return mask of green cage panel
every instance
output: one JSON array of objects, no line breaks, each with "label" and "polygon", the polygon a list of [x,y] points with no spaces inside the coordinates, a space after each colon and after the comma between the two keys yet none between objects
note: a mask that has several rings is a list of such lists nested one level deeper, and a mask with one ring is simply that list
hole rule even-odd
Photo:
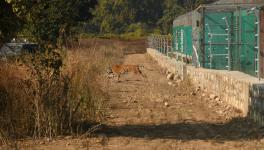
[{"label": "green cage panel", "polygon": [[172,47],[174,52],[177,52],[185,55],[192,56],[193,65],[211,69],[240,71],[250,75],[264,77],[264,39],[264,28],[263,24],[264,16],[264,3],[255,1],[249,4],[244,1],[240,4],[232,3],[232,5],[223,3],[224,2],[230,2],[227,0],[223,0],[221,3],[205,5],[203,5],[193,11],[178,17],[173,21]]},{"label": "green cage panel", "polygon": [[247,14],[249,13],[245,10],[246,11],[242,11],[241,20],[241,43],[242,43],[240,51],[240,59],[241,71],[252,75],[257,75],[258,66],[256,65],[258,64],[256,61],[258,57],[258,49],[256,49],[257,43],[257,36],[255,36],[257,33],[257,25],[255,24],[257,21],[255,14]]},{"label": "green cage panel", "polygon": [[250,13],[250,11],[245,9],[245,10],[230,11],[222,12],[205,12],[204,17],[204,32],[202,35],[204,39],[204,54],[199,56],[203,58],[204,62],[203,66],[206,68],[224,70],[234,70],[241,71],[248,74],[255,76],[257,75],[258,66],[257,57],[258,59],[257,39],[257,19],[254,13]]},{"label": "green cage panel", "polygon": [[176,52],[184,54],[190,56],[192,56],[193,51],[192,46],[192,26],[174,26],[173,29],[173,40],[172,42],[173,46],[173,50]]},{"label": "green cage panel", "polygon": [[221,13],[209,12],[211,13],[206,13],[204,17],[204,26],[205,30],[204,34],[205,42],[205,64],[204,64],[206,68],[217,69],[225,70],[228,69],[228,48],[230,48],[228,44],[229,37],[228,31],[230,27],[229,27],[232,22],[232,13],[227,12],[225,13]]},{"label": "green cage panel", "polygon": [[261,26],[260,31],[260,73],[262,78],[264,78],[264,9],[262,9],[260,13],[260,28]]}]

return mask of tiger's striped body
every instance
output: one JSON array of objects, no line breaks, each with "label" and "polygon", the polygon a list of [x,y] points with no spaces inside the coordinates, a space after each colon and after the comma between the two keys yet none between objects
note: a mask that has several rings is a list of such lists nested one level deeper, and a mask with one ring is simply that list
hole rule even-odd
[{"label": "tiger's striped body", "polygon": [[133,73],[136,75],[138,75],[144,78],[146,78],[146,77],[142,72],[140,69],[140,67],[144,67],[145,66],[135,65],[131,65],[117,64],[115,65],[114,65],[108,69],[107,73],[109,74],[112,73],[116,75],[117,77],[117,81],[119,81],[119,79],[122,74]]}]

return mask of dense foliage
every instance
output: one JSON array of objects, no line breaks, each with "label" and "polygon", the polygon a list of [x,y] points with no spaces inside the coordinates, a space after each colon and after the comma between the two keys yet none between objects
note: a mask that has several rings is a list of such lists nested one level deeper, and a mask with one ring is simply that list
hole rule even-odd
[{"label": "dense foliage", "polygon": [[20,19],[14,14],[12,10],[12,6],[6,2],[4,1],[0,1],[0,46],[5,42],[9,40],[9,39],[13,37],[18,30],[20,26],[21,22],[22,23]]},{"label": "dense foliage", "polygon": [[171,29],[173,19],[186,12],[194,9],[203,3],[208,3],[215,0],[66,0],[68,1],[60,0],[6,0],[0,2],[0,43],[9,39],[18,31],[23,35],[33,36],[38,43],[48,42],[54,45],[59,43],[63,44],[65,38],[75,34],[78,31],[83,31],[103,34],[113,34],[136,33],[140,35],[156,31],[164,33],[169,33]]},{"label": "dense foliage", "polygon": [[1,32],[5,31],[5,26],[10,26],[8,21],[7,23],[2,23],[2,21],[10,20],[11,23],[16,24],[19,20],[23,20],[23,24],[22,28],[13,27],[17,30],[11,30],[13,28],[9,28],[11,33],[18,30],[19,29],[19,33],[29,36],[33,36],[36,41],[41,44],[45,44],[47,43],[55,45],[64,41],[60,41],[62,36],[68,37],[71,34],[76,31],[75,27],[77,27],[80,22],[89,20],[91,17],[90,8],[95,5],[96,1],[88,0],[66,0],[68,1],[60,0],[18,0],[8,0],[4,1],[0,1],[6,5],[4,9],[2,9],[3,6],[1,5],[1,19],[0,17],[1,26],[0,30]]},{"label": "dense foliage", "polygon": [[169,33],[171,28],[173,19],[182,14],[186,12],[194,9],[200,5],[200,4],[207,3],[214,1],[215,0],[99,0],[97,5],[93,12],[93,24],[97,26],[101,34],[109,33],[120,34],[120,33],[131,32],[131,30],[127,30],[134,26],[134,32],[136,32],[136,29],[142,29],[147,32],[152,32],[157,29],[164,33]]}]

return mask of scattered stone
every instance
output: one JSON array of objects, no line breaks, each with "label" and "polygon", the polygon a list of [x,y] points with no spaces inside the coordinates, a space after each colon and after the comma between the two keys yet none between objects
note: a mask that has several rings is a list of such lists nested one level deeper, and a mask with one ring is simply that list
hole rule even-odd
[{"label": "scattered stone", "polygon": [[210,94],[209,98],[210,96],[210,100],[211,98],[212,100],[217,98],[217,96],[213,94]]},{"label": "scattered stone", "polygon": [[202,97],[205,97],[207,95],[204,93],[203,92]]},{"label": "scattered stone", "polygon": [[169,106],[168,102],[166,102],[163,104],[167,107],[169,107]]},{"label": "scattered stone", "polygon": [[191,95],[195,96],[197,94],[195,92],[191,92]]},{"label": "scattered stone", "polygon": [[166,76],[167,75],[171,73],[168,69],[166,72]]},{"label": "scattered stone", "polygon": [[198,87],[196,88],[196,92],[198,92],[202,89],[199,87]]},{"label": "scattered stone", "polygon": [[219,110],[218,113],[222,115],[223,113],[223,111]]},{"label": "scattered stone", "polygon": [[168,85],[172,86],[174,84],[172,82],[168,82]]},{"label": "scattered stone", "polygon": [[218,97],[214,99],[217,101],[220,101],[220,97]]},{"label": "scattered stone", "polygon": [[138,101],[136,100],[134,100],[133,103],[138,103]]},{"label": "scattered stone", "polygon": [[173,80],[177,80],[175,81],[180,80],[181,80],[181,77],[179,75],[175,75],[173,79]]},{"label": "scattered stone", "polygon": [[174,78],[174,73],[169,73],[167,76],[168,81],[169,80],[173,80]]}]

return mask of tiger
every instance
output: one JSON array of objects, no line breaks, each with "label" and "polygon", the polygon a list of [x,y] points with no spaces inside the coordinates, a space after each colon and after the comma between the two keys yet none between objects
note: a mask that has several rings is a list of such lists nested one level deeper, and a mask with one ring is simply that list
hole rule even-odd
[{"label": "tiger", "polygon": [[144,68],[144,66],[142,65],[136,65],[126,64],[128,65],[122,64],[116,64],[112,66],[107,69],[107,73],[108,75],[112,74],[111,78],[112,76],[113,78],[113,75],[117,77],[117,82],[119,82],[119,77],[120,79],[121,74],[134,73],[135,75],[139,75],[144,78],[146,78],[146,75],[142,73],[142,70],[141,72],[140,68]]}]

